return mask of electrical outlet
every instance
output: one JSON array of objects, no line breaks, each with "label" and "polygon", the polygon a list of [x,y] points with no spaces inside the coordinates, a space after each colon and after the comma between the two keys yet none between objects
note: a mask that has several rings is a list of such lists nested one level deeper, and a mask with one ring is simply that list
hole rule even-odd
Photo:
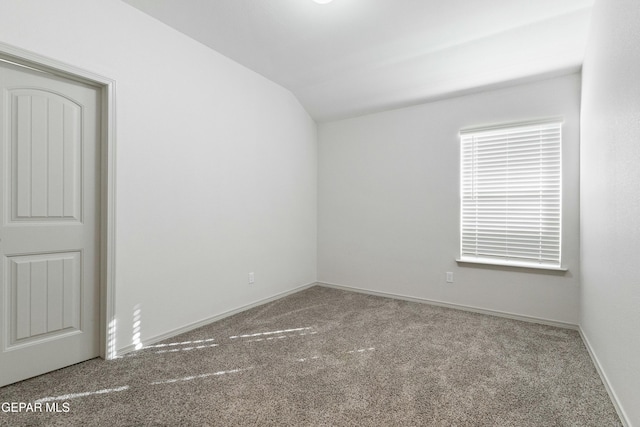
[{"label": "electrical outlet", "polygon": [[255,282],[255,277],[253,272],[250,272],[248,275],[248,283],[250,284],[254,284]]},{"label": "electrical outlet", "polygon": [[453,272],[446,272],[446,282],[449,283],[453,283],[454,279],[453,278]]}]

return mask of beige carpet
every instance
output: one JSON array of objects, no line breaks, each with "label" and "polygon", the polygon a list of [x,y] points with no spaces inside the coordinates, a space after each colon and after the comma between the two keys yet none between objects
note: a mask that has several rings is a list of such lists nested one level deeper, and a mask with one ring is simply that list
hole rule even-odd
[{"label": "beige carpet", "polygon": [[0,402],[58,403],[59,413],[0,413],[0,425],[76,425],[80,426],[153,425],[212,425],[369,426],[617,426],[621,424],[577,332],[484,315],[318,287],[312,288],[248,311],[110,362],[96,359],[0,389]]}]

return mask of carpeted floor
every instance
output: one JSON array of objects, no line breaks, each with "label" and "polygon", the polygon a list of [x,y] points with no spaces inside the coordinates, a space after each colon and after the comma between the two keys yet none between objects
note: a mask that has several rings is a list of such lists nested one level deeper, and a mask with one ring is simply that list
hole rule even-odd
[{"label": "carpeted floor", "polygon": [[112,361],[95,359],[0,389],[0,402],[27,402],[58,405],[59,413],[0,413],[0,425],[115,426],[119,425],[218,426],[252,425],[325,426],[617,426],[621,424],[577,331],[573,331],[484,315],[320,287],[315,287],[236,315]]}]

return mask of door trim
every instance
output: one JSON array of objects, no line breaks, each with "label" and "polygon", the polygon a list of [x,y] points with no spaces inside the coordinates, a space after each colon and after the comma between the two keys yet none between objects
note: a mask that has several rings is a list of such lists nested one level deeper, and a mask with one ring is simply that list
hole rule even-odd
[{"label": "door trim", "polygon": [[46,72],[101,88],[101,119],[100,145],[101,165],[100,177],[101,181],[100,196],[100,281],[99,285],[100,305],[100,356],[104,359],[109,360],[117,357],[115,337],[116,330],[115,303],[115,221],[116,181],[115,177],[116,165],[116,138],[115,80],[94,73],[27,50],[19,48],[0,42],[0,58],[23,66]]}]

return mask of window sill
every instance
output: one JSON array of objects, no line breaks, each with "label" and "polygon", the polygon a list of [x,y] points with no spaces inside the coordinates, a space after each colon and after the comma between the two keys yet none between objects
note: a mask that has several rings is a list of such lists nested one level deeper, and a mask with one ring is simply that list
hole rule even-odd
[{"label": "window sill", "polygon": [[568,267],[554,266],[541,264],[521,262],[502,260],[487,259],[477,258],[459,258],[455,261],[460,264],[477,264],[512,267],[533,269],[546,270],[557,271],[561,271],[565,272],[568,271]]}]

